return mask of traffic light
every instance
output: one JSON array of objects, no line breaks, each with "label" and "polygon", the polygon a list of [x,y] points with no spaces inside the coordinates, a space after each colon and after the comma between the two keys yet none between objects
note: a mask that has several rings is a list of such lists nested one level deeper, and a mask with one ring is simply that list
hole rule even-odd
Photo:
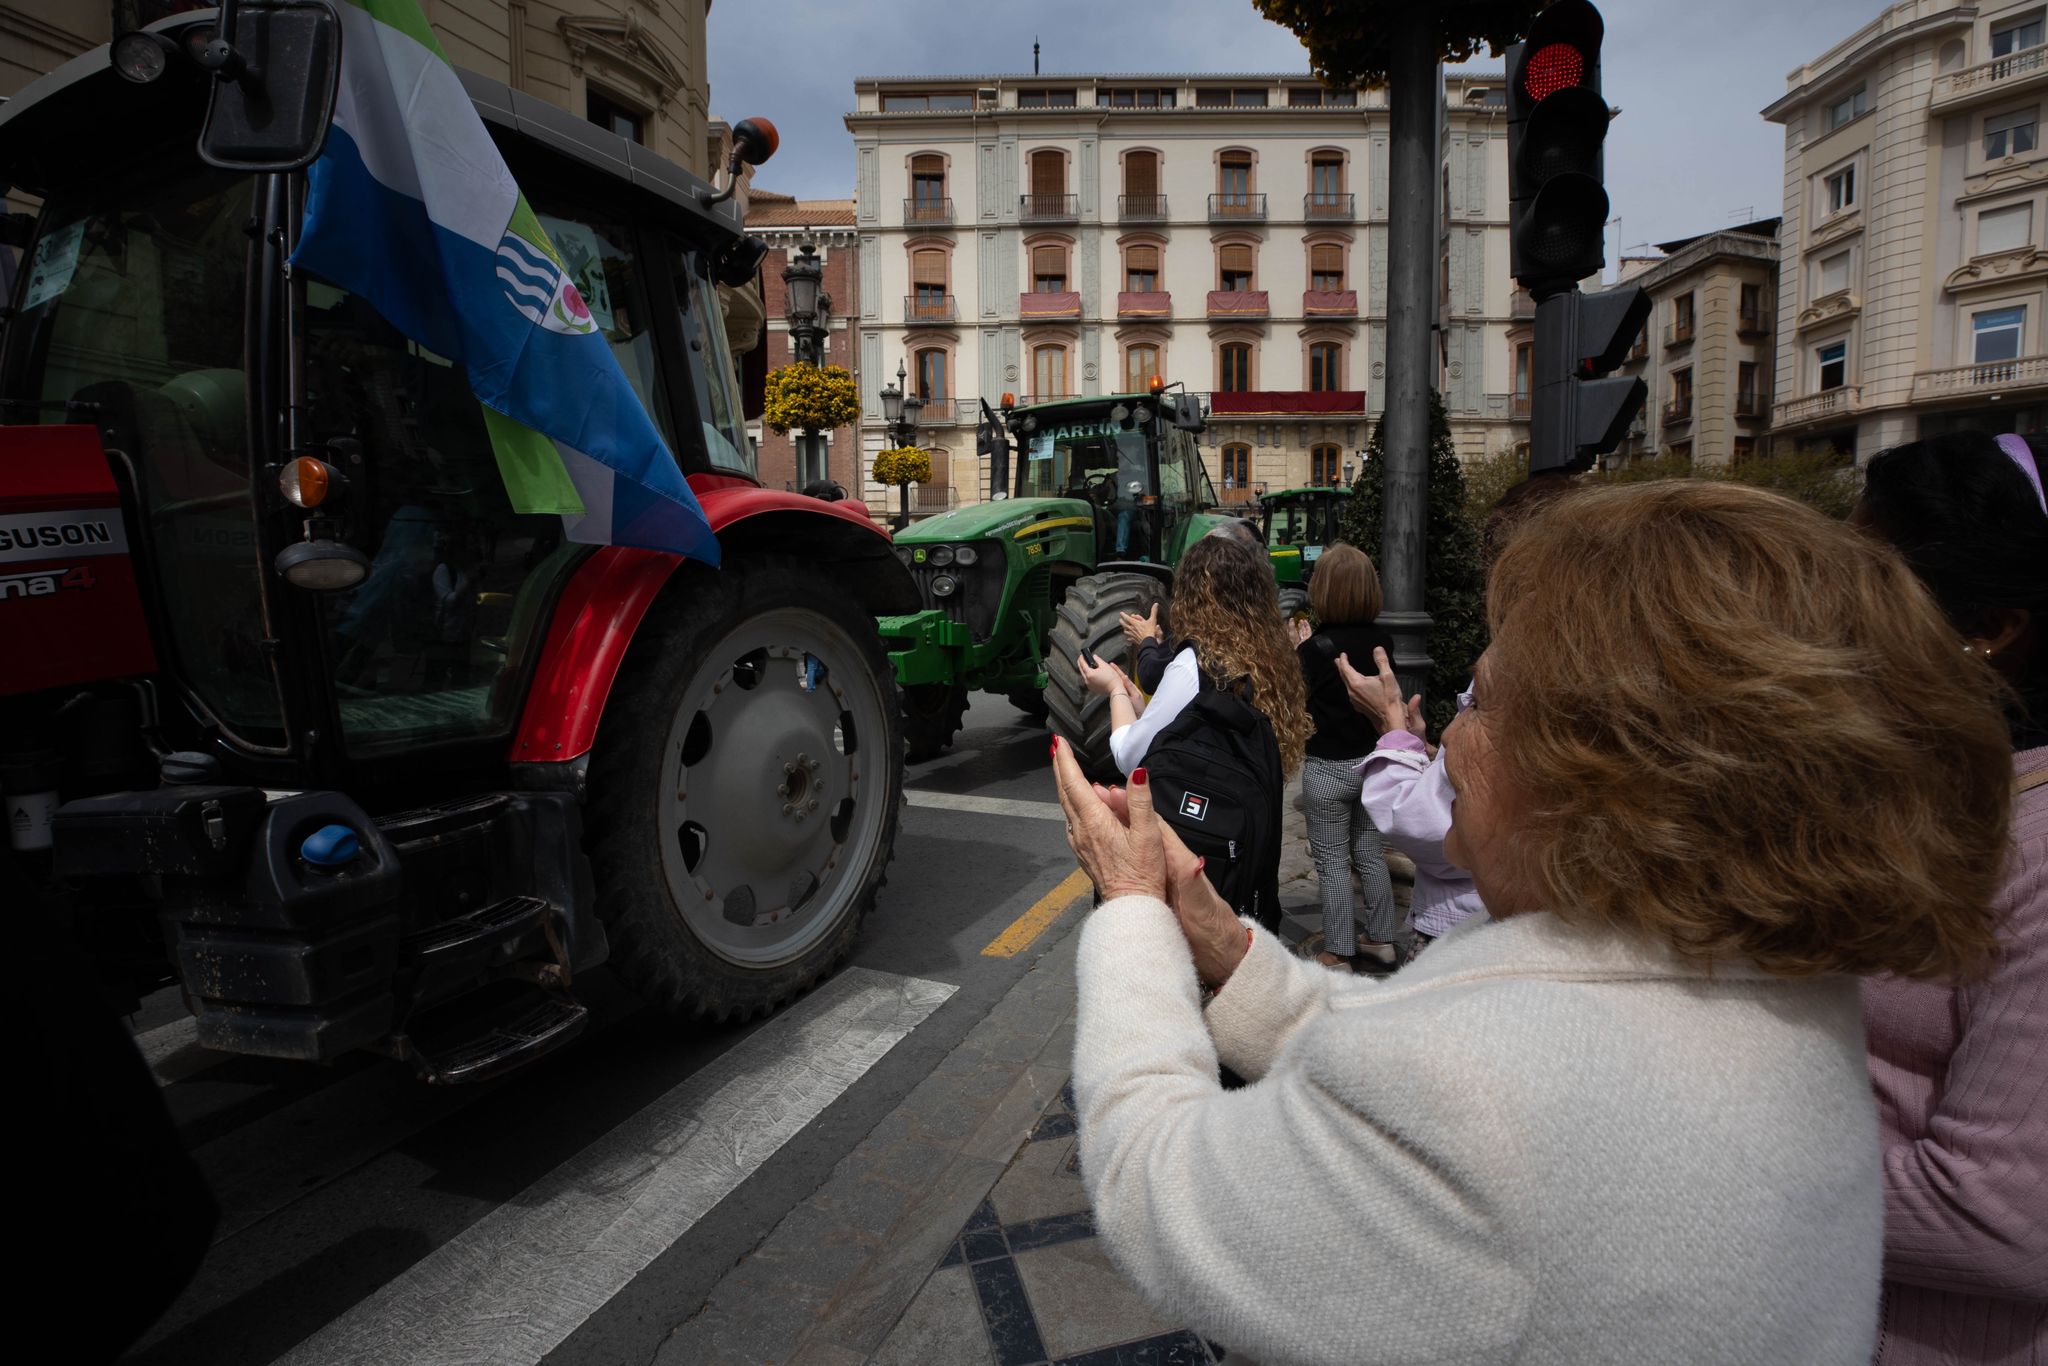
[{"label": "traffic light", "polygon": [[1582,470],[1620,443],[1629,425],[1646,401],[1646,385],[1640,377],[1609,375],[1624,359],[1649,317],[1653,303],[1642,287],[1626,285],[1589,295],[1572,288],[1538,303],[1532,353],[1533,383],[1530,442],[1530,474],[1553,470]]},{"label": "traffic light", "polygon": [[1603,146],[1610,114],[1600,83],[1600,50],[1604,27],[1600,14],[1588,0],[1557,0],[1534,17],[1527,39],[1509,49],[1507,144],[1510,186],[1511,274],[1538,298],[1599,272],[1604,264],[1604,242],[1609,203],[1603,184]]}]

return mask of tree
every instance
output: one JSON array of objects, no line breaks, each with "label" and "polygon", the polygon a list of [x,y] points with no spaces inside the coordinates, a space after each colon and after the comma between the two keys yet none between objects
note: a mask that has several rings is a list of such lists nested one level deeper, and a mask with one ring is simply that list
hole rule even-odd
[{"label": "tree", "polygon": [[1611,470],[1597,470],[1581,477],[1588,483],[1633,483],[1675,478],[1695,478],[1737,482],[1778,492],[1805,503],[1838,520],[1847,518],[1861,490],[1861,480],[1841,455],[1825,451],[1797,451],[1751,458],[1730,466],[1700,466],[1681,454],[1666,454],[1636,460]]},{"label": "tree", "polygon": [[1475,527],[1483,527],[1486,518],[1503,495],[1528,477],[1529,445],[1525,440],[1512,447],[1497,451],[1471,464],[1463,471],[1465,483],[1465,512]]},{"label": "tree", "polygon": [[[1424,704],[1432,736],[1439,736],[1455,713],[1455,697],[1470,678],[1472,665],[1486,645],[1478,530],[1465,512],[1466,494],[1463,470],[1452,441],[1442,396],[1432,392],[1430,399],[1430,439],[1424,607],[1432,619],[1427,648],[1433,662]],[[1382,551],[1384,448],[1381,425],[1376,425],[1367,446],[1367,456],[1342,517],[1342,537],[1379,562]],[[1366,661],[1352,661],[1364,669]]]},{"label": "tree", "polygon": [[[1255,0],[1253,5],[1264,17],[1293,31],[1308,48],[1313,69],[1331,88],[1383,87],[1388,81],[1389,43],[1394,11],[1412,12],[1414,0]],[[1548,0],[1444,0],[1432,7],[1440,55],[1447,63],[1469,59],[1484,45],[1496,56],[1524,36],[1533,17]]]}]

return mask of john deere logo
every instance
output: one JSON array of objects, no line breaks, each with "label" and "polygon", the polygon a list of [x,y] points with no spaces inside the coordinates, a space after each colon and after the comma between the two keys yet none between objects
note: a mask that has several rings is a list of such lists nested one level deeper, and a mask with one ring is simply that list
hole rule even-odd
[{"label": "john deere logo", "polygon": [[1205,820],[1209,799],[1203,796],[1189,792],[1184,795],[1180,805],[1180,813],[1188,818],[1199,821]]}]

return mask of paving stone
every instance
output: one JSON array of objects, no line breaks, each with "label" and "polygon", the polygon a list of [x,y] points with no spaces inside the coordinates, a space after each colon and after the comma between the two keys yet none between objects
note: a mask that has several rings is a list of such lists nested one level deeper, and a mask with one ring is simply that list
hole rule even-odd
[{"label": "paving stone", "polygon": [[1032,1143],[1019,1154],[990,1195],[1004,1225],[1087,1209],[1087,1193],[1076,1177],[1064,1170],[1072,1145],[1072,1141]]},{"label": "paving stone", "polygon": [[1073,1212],[1042,1217],[1006,1226],[1004,1235],[1013,1253],[1020,1255],[1026,1251],[1095,1236],[1092,1211],[1086,1208]]},{"label": "paving stone", "polygon": [[1107,1257],[1098,1240],[1092,1238],[1019,1253],[1014,1262],[1026,1288],[1049,1353],[1057,1358],[1175,1331],[1179,1326],[1163,1319],[1147,1305]]},{"label": "paving stone", "polygon": [[929,1279],[870,1360],[872,1366],[993,1366],[994,1360],[982,1321],[978,1298],[968,1272],[963,1267],[939,1271]]},{"label": "paving stone", "polygon": [[785,1362],[784,1366],[865,1366],[865,1357],[861,1354],[835,1344],[808,1340]]},{"label": "paving stone", "polygon": [[1031,1303],[1014,1260],[1007,1258],[971,1265],[970,1271],[997,1366],[1031,1366],[1045,1359],[1046,1353]]},{"label": "paving stone", "polygon": [[1212,1359],[1202,1340],[1192,1333],[1183,1330],[1059,1359],[1053,1366],[1208,1366]]}]

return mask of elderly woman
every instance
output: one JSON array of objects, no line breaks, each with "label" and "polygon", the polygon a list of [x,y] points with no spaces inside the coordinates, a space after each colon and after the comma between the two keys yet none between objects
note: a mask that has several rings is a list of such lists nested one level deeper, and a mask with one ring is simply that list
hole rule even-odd
[{"label": "elderly woman", "polygon": [[[1124,793],[1090,788],[1064,746],[1054,752],[1071,841],[1104,898],[1082,938],[1075,1066],[1082,1167],[1109,1251],[1161,1311],[1263,1362],[1865,1363],[1874,1344],[1883,1235],[1877,1128],[1863,1057],[1856,976],[1885,972],[1930,979],[1981,970],[1996,942],[1990,906],[2010,810],[2010,762],[1992,674],[1958,649],[1940,612],[1893,551],[1788,500],[1742,486],[1678,482],[1596,489],[1535,514],[1495,566],[1488,603],[1494,641],[1444,742],[1455,803],[1446,853],[1473,874],[1489,913],[1457,924],[1418,962],[1384,982],[1326,972],[1228,914],[1154,815],[1142,770]],[[1254,1083],[1226,1094],[1215,1080],[1219,1059]]]}]

